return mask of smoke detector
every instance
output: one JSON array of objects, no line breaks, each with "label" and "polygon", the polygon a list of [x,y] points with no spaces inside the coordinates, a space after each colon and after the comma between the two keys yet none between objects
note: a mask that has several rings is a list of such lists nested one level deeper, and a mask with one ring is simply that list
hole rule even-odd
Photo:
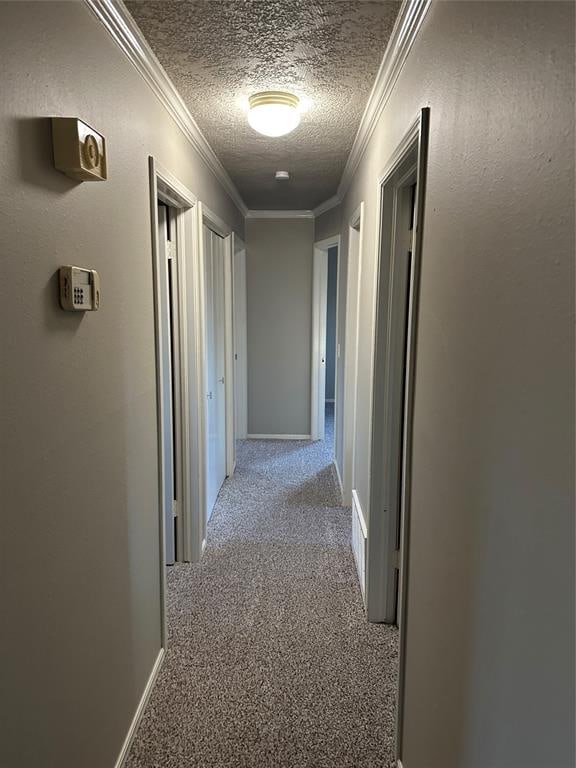
[{"label": "smoke detector", "polygon": [[288,171],[277,170],[279,171],[276,171],[275,176],[276,180],[288,180],[290,176]]}]

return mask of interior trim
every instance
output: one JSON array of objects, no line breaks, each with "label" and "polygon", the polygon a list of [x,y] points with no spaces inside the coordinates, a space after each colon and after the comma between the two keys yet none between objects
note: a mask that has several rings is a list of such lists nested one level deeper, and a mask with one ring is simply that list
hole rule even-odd
[{"label": "interior trim", "polygon": [[221,237],[225,238],[233,232],[232,228],[221,218],[213,212],[204,204],[202,204],[202,217],[203,223]]},{"label": "interior trim", "polygon": [[300,209],[298,210],[248,210],[246,214],[246,219],[292,219],[297,218],[314,219],[314,213],[312,210],[304,209]]},{"label": "interior trim", "polygon": [[342,202],[403,66],[433,0],[404,0],[387,46],[342,175],[336,194],[311,210],[283,211],[257,211],[248,209],[237,188],[200,129],[179,93],[121,0],[83,0],[89,7],[148,84],[196,150],[215,175],[245,218],[316,218]]},{"label": "interior trim", "polygon": [[317,217],[342,203],[351,182],[393,89],[399,75],[433,0],[403,0],[395,25],[388,43],[344,169],[336,194],[313,209],[313,215]]},{"label": "interior trim", "polygon": [[327,250],[333,247],[340,248],[341,242],[341,236],[342,235],[339,234],[323,239],[319,241],[315,241],[314,247],[321,250]]},{"label": "interior trim", "polygon": [[179,93],[155,55],[142,33],[134,21],[122,0],[83,0],[103,25],[155,94],[203,160],[214,174],[244,216],[248,210],[237,188],[197,124]]},{"label": "interior trim", "polygon": [[384,108],[392,92],[393,88],[430,7],[432,0],[404,0],[401,7],[379,69],[341,178],[336,197],[342,200],[356,171]]},{"label": "interior trim", "polygon": [[343,489],[343,484],[338,464],[336,457],[334,457],[332,462],[338,482],[341,499],[342,502],[344,494]]},{"label": "interior trim", "polygon": [[125,762],[145,708],[156,681],[159,672],[163,662],[165,653],[162,647],[159,651],[133,718],[115,764],[115,768],[122,768]]},{"label": "interior trim", "polygon": [[246,439],[271,440],[310,440],[312,435],[299,434],[248,434]]},{"label": "interior trim", "polygon": [[330,210],[338,205],[342,202],[341,197],[337,194],[315,207],[312,212],[315,217],[317,217]]}]

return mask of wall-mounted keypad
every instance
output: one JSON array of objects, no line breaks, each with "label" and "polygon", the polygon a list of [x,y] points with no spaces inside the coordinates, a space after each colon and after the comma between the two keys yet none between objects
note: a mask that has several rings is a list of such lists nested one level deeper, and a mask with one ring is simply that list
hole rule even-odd
[{"label": "wall-mounted keypad", "polygon": [[100,306],[100,279],[97,271],[71,265],[61,266],[59,272],[60,306],[67,311],[84,312],[98,310]]}]

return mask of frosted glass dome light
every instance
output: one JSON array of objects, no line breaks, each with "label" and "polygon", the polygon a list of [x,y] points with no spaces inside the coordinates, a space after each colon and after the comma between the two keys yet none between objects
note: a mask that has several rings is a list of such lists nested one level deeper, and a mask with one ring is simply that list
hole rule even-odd
[{"label": "frosted glass dome light", "polygon": [[300,122],[299,101],[298,97],[291,93],[278,91],[258,92],[249,97],[249,106],[248,121],[252,128],[261,134],[272,137],[278,137],[287,134],[296,128]]}]

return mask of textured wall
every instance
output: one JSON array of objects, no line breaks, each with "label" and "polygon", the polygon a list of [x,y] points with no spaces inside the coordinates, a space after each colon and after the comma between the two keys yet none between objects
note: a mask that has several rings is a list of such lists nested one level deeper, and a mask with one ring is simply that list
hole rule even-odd
[{"label": "textured wall", "polygon": [[[433,5],[344,201],[342,232],[361,199],[365,201],[366,248],[361,292],[359,397],[366,403],[370,397],[369,358],[375,276],[376,178],[422,106],[431,106],[431,134],[419,321],[414,427],[411,546],[403,768],[568,768],[573,765],[574,597],[573,547],[574,541],[574,334],[574,5],[550,2],[439,2]],[[361,413],[356,430],[358,490],[365,509],[368,501],[368,423]]]},{"label": "textured wall", "polygon": [[[160,646],[156,393],[148,164],[150,152],[224,219],[241,231],[241,216],[141,79],[84,3],[4,3],[0,3],[0,59],[2,74],[2,105],[0,113],[0,250],[2,254],[2,385],[2,515],[0,541],[3,668],[0,705],[0,765],[12,768],[109,768],[113,767]],[[50,115],[78,115],[106,135],[109,155],[109,181],[77,184],[52,168]],[[102,306],[98,313],[70,314],[58,309],[56,269],[69,262],[99,269],[102,282]]]},{"label": "textured wall", "polygon": [[[250,208],[279,209],[310,209],[334,195],[401,3],[387,0],[289,0],[221,0],[212,3],[205,0],[128,2],[128,7],[161,62],[185,100],[198,123],[232,177]],[[288,136],[273,139],[256,133],[247,123],[246,101],[254,91],[288,89],[305,100],[306,106],[300,126]],[[290,182],[275,182],[275,170],[290,170]]]},{"label": "textured wall", "polygon": [[311,345],[313,234],[313,219],[246,220],[247,316],[248,354],[248,434],[277,434],[310,435]]}]

